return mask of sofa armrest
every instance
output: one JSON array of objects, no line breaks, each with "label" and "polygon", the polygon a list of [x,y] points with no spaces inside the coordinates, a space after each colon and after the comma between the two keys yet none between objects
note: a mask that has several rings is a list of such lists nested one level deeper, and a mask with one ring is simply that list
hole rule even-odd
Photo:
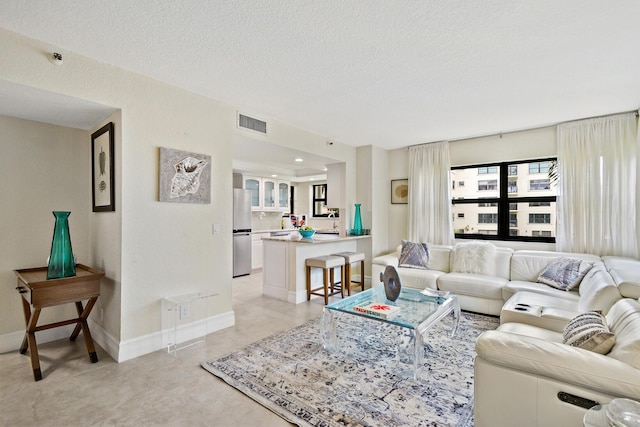
[{"label": "sofa armrest", "polygon": [[640,397],[640,371],[627,364],[607,356],[563,344],[506,332],[492,330],[484,332],[478,339],[476,343],[476,352],[478,356],[494,364],[535,375],[549,378],[617,396],[625,396],[635,398]]}]

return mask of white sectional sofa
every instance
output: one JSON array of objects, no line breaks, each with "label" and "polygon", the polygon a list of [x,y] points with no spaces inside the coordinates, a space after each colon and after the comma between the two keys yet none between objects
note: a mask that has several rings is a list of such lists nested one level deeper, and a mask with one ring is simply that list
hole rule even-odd
[{"label": "white sectional sofa", "polygon": [[[475,381],[475,423],[476,427],[525,426],[557,426],[580,425],[587,408],[595,402],[603,404],[616,397],[625,397],[640,401],[640,260],[618,257],[605,257],[583,254],[497,248],[491,258],[494,265],[476,273],[457,271],[456,255],[460,247],[430,245],[427,269],[400,267],[399,263],[402,247],[391,253],[372,259],[372,277],[374,285],[387,264],[396,267],[403,287],[446,290],[456,295],[463,310],[500,316],[501,324],[497,330],[484,332],[476,342]],[[616,338],[610,354],[604,355],[564,344],[562,332],[568,322],[579,314],[597,309],[605,314],[607,323]],[[583,260],[593,264],[576,289],[568,291],[553,288],[537,281],[539,276],[552,261],[563,257]]]}]

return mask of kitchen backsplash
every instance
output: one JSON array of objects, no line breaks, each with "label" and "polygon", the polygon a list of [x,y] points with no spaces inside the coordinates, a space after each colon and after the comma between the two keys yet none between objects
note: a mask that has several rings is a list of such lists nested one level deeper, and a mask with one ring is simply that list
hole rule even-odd
[{"label": "kitchen backsplash", "polygon": [[[282,216],[280,212],[270,212],[263,211],[259,212],[252,212],[252,231],[271,230],[276,230],[281,229],[281,224]],[[328,219],[320,218],[307,218],[308,225],[315,229],[332,229],[334,221],[333,218]],[[285,221],[289,221],[287,217]]]}]

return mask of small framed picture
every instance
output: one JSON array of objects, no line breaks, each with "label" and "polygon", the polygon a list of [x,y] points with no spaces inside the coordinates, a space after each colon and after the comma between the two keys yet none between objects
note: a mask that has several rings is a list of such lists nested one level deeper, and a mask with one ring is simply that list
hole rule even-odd
[{"label": "small framed picture", "polygon": [[391,180],[391,204],[408,204],[408,179],[399,179],[397,180]]},{"label": "small framed picture", "polygon": [[114,159],[114,123],[110,122],[92,134],[92,186],[93,212],[98,212],[115,211],[115,182]]}]

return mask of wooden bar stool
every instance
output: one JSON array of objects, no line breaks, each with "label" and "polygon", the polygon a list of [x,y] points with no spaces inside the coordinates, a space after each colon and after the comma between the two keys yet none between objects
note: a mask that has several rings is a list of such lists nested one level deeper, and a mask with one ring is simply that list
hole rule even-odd
[{"label": "wooden bar stool", "polygon": [[[351,296],[352,288],[360,287],[361,292],[364,290],[365,254],[360,252],[339,252],[331,255],[336,256],[343,257],[345,261],[345,266],[344,283],[343,288],[347,289],[348,296]],[[360,282],[352,282],[352,272],[351,265],[356,262],[360,262]]]},{"label": "wooden bar stool", "polygon": [[[325,305],[328,305],[328,297],[340,293],[344,298],[344,289],[343,282],[345,261],[343,257],[337,256],[322,256],[305,259],[306,271],[307,300],[309,301],[312,295],[324,296]],[[323,286],[312,289],[311,278],[311,268],[323,268]],[[340,281],[336,283],[335,279],[334,268],[340,267]],[[323,289],[323,293],[318,292]]]}]

